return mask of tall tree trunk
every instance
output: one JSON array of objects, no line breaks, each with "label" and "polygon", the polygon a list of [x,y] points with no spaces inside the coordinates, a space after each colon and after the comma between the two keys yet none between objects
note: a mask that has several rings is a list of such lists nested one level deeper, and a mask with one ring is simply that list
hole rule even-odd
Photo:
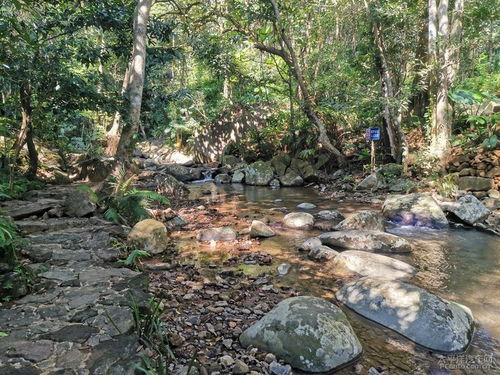
[{"label": "tall tree trunk", "polygon": [[429,56],[432,69],[435,73],[431,77],[431,93],[434,92],[431,125],[431,139],[429,151],[431,155],[440,160],[443,167],[451,149],[449,138],[452,133],[453,109],[448,99],[449,91],[455,80],[459,66],[459,46],[462,30],[462,21],[464,5],[464,0],[456,0],[452,17],[451,33],[449,22],[449,0],[441,0],[437,6],[436,0],[429,0]]},{"label": "tall tree trunk", "polygon": [[33,115],[31,99],[31,95],[32,91],[31,86],[31,82],[28,80],[20,82],[19,90],[20,96],[20,105],[22,120],[20,132],[19,132],[14,146],[15,158],[16,160],[18,157],[20,152],[26,143],[28,150],[29,166],[25,176],[33,179],[36,175],[38,167],[38,154],[33,139],[33,132],[32,125]]},{"label": "tall tree trunk", "polygon": [[121,160],[128,159],[132,152],[134,143],[133,137],[141,128],[141,124],[140,120],[145,74],[146,58],[147,32],[147,27],[150,11],[153,4],[154,0],[138,0],[134,15],[133,52],[129,72],[128,90],[130,123],[127,123],[123,128],[118,145],[117,152],[117,157]]},{"label": "tall tree trunk", "polygon": [[284,27],[281,23],[282,21],[278,5],[276,0],[269,0],[273,7],[275,15],[274,27],[280,37],[281,50],[273,47],[269,47],[259,43],[255,43],[255,47],[264,51],[280,56],[285,62],[291,70],[303,95],[302,106],[304,113],[309,120],[318,129],[319,135],[319,143],[334,155],[339,165],[343,166],[346,162],[344,155],[332,144],[328,136],[326,128],[323,122],[316,112],[316,105],[310,93],[292,43],[288,36]]}]

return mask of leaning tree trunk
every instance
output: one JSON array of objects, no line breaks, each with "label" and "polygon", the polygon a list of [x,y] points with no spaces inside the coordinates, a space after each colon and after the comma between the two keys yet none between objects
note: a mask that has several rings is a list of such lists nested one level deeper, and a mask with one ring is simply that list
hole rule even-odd
[{"label": "leaning tree trunk", "polygon": [[326,128],[323,122],[316,112],[316,106],[307,85],[294,48],[281,22],[281,17],[278,5],[276,0],[269,0],[273,7],[275,15],[274,27],[280,37],[281,50],[270,48],[259,43],[256,43],[255,46],[260,49],[281,56],[288,66],[296,79],[303,96],[303,101],[302,105],[304,113],[311,123],[315,125],[319,133],[319,143],[335,156],[339,165],[343,166],[346,162],[344,155],[332,144],[328,136]]},{"label": "leaning tree trunk", "polygon": [[141,127],[140,119],[145,75],[147,35],[147,27],[150,11],[154,0],[138,0],[134,16],[134,25],[133,50],[129,74],[128,92],[129,102],[129,122],[123,128],[118,145],[117,152],[118,159],[124,160],[130,157],[134,142],[133,137]]},{"label": "leaning tree trunk", "polygon": [[365,0],[364,5],[373,24],[373,34],[375,46],[378,54],[380,64],[381,87],[381,91],[383,98],[383,116],[387,126],[386,130],[388,135],[390,145],[391,155],[397,163],[403,163],[406,170],[406,158],[408,154],[408,147],[401,123],[401,110],[394,107],[391,103],[396,97],[393,81],[393,74],[389,67],[386,56],[386,49],[380,24],[378,20],[372,15],[369,3]]}]

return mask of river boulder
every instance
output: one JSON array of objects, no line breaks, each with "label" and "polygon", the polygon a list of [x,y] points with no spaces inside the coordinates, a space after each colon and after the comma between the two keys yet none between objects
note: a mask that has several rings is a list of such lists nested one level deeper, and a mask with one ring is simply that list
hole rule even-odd
[{"label": "river boulder", "polygon": [[313,249],[309,251],[308,257],[313,260],[320,262],[322,262],[333,259],[335,257],[340,253],[326,246],[322,245]]},{"label": "river boulder", "polygon": [[493,179],[473,176],[465,176],[463,177],[459,177],[458,181],[458,185],[460,190],[471,191],[487,191],[493,188]]},{"label": "river boulder", "polygon": [[334,221],[338,223],[339,223],[346,218],[337,210],[321,210],[323,211],[319,211],[316,215],[318,219],[328,221]]},{"label": "river boulder", "polygon": [[319,237],[323,244],[335,248],[348,249],[367,250],[394,253],[407,253],[411,252],[412,248],[409,242],[405,239],[392,234],[378,231],[371,231],[351,230],[349,231],[328,232],[320,235]]},{"label": "river boulder", "polygon": [[[285,175],[291,162],[291,159],[289,155],[285,154],[281,154],[274,156],[271,160],[271,164],[280,178]],[[297,173],[294,173],[295,176],[301,176]],[[282,182],[283,186],[288,186],[286,185]]]},{"label": "river boulder", "polygon": [[439,297],[419,287],[399,281],[392,281],[373,278],[364,278],[347,284],[336,293],[337,299],[361,315],[399,333],[420,345],[433,350],[450,353],[463,352],[468,346],[472,338],[474,329],[473,317],[470,310],[466,307]]},{"label": "river boulder", "polygon": [[288,169],[286,173],[283,175],[279,177],[279,180],[283,186],[287,187],[294,186],[301,186],[305,183],[304,182],[303,178],[298,174],[298,172],[292,169]]},{"label": "river boulder", "polygon": [[374,189],[376,188],[378,184],[378,180],[375,174],[371,174],[366,177],[356,186],[356,190],[369,190]]},{"label": "river boulder", "polygon": [[340,231],[345,230],[366,230],[385,231],[385,220],[383,216],[379,213],[374,211],[368,210],[363,210],[353,214],[345,219],[337,225],[335,229]]},{"label": "river boulder", "polygon": [[489,216],[491,212],[486,208],[482,202],[478,200],[475,196],[471,195],[465,195],[459,199],[455,202],[447,202],[442,204],[442,208],[446,211],[452,214],[461,221],[466,223],[472,225],[485,219]]},{"label": "river boulder", "polygon": [[293,212],[286,215],[283,220],[283,223],[286,227],[294,229],[310,229],[314,223],[314,218],[311,214],[303,212]]},{"label": "river boulder", "polygon": [[349,250],[341,253],[335,257],[331,264],[336,273],[341,274],[349,274],[354,273],[361,276],[366,276],[383,278],[393,280],[408,280],[417,272],[414,267],[406,263],[390,257],[379,254],[376,254],[364,251],[353,250]]},{"label": "river boulder", "polygon": [[243,170],[236,170],[233,174],[231,181],[233,183],[240,183],[244,182],[245,178],[245,174]]},{"label": "river boulder", "polygon": [[231,183],[231,178],[232,177],[225,173],[222,173],[215,176],[214,181],[217,184],[227,184]]},{"label": "river boulder", "polygon": [[245,180],[246,184],[251,185],[267,186],[273,180],[274,174],[274,170],[270,162],[258,161],[247,166],[245,170]]},{"label": "river boulder", "polygon": [[165,172],[173,176],[178,180],[184,182],[199,180],[202,178],[202,173],[203,169],[199,168],[194,168],[188,167],[178,164],[171,164],[164,167]]},{"label": "river boulder", "polygon": [[261,221],[255,220],[251,222],[250,231],[250,237],[258,238],[261,237],[271,237],[276,235],[276,233],[267,225]]},{"label": "river boulder", "polygon": [[382,210],[383,215],[390,221],[398,225],[406,225],[420,227],[425,227],[439,229],[448,227],[448,221],[442,209],[433,197],[425,194],[414,193],[406,195],[389,195],[384,202]]},{"label": "river boulder", "polygon": [[322,246],[322,244],[321,240],[317,237],[313,237],[306,240],[299,245],[298,248],[299,251],[309,251],[321,246]]},{"label": "river boulder", "polygon": [[234,241],[237,237],[237,232],[234,228],[226,226],[227,227],[220,227],[210,228],[202,230],[198,234],[197,239],[202,242],[215,241]]},{"label": "river boulder", "polygon": [[129,242],[140,249],[148,252],[151,254],[159,254],[165,251],[168,245],[168,239],[166,226],[162,222],[152,219],[147,219],[141,221],[134,225],[134,226],[128,235],[128,242]]},{"label": "river boulder", "polygon": [[240,342],[244,347],[253,346],[263,351],[272,353],[295,368],[307,372],[329,372],[350,362],[357,358],[362,352],[361,345],[342,310],[333,304],[323,299],[309,296],[299,296],[283,300],[260,320],[243,332],[240,336]]}]

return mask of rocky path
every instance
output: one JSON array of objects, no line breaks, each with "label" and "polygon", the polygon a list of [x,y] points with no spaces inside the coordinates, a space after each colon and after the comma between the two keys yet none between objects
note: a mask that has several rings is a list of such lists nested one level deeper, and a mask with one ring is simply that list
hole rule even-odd
[{"label": "rocky path", "polygon": [[[134,335],[134,320],[130,304],[133,296],[142,306],[147,300],[147,277],[143,274],[121,266],[116,261],[120,253],[113,245],[114,240],[123,236],[122,228],[94,217],[86,218],[62,217],[67,198],[79,194],[71,188],[59,188],[33,193],[30,200],[15,202],[3,207],[28,234],[29,243],[24,254],[32,262],[27,266],[39,276],[35,279],[32,293],[10,303],[4,303],[0,310],[0,331],[8,335],[0,339],[0,375],[35,374],[129,374],[134,372],[129,368],[135,363],[140,363],[140,345],[138,337]],[[15,291],[20,295],[27,293],[22,287]]]}]

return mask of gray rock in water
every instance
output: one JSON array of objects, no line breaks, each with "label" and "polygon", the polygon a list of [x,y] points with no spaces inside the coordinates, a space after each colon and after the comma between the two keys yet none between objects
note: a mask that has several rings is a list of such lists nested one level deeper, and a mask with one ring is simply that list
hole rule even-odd
[{"label": "gray rock in water", "polygon": [[321,240],[317,237],[313,237],[308,239],[299,245],[298,248],[299,251],[309,251],[321,246],[322,246],[322,244]]},{"label": "gray rock in water", "polygon": [[308,257],[313,260],[320,262],[322,262],[333,259],[335,257],[340,253],[326,246],[323,245],[313,249],[309,252]]},{"label": "gray rock in water", "polygon": [[462,352],[468,347],[473,335],[473,318],[469,309],[456,303],[445,300],[418,287],[407,283],[370,278],[365,278],[347,284],[337,292],[337,298],[346,305],[361,315],[395,331],[401,334],[420,345],[434,350],[451,353]]},{"label": "gray rock in water", "polygon": [[250,185],[254,185],[267,186],[273,180],[274,174],[274,170],[270,162],[258,161],[247,166],[245,170],[245,180],[246,184]]},{"label": "gray rock in water", "polygon": [[76,190],[68,195],[64,203],[64,213],[71,217],[82,217],[87,216],[91,214],[96,210],[97,206],[92,200],[91,193],[86,190]]},{"label": "gray rock in water", "polygon": [[227,184],[231,182],[232,180],[230,175],[223,173],[221,174],[217,174],[219,175],[215,176],[214,181],[216,184]]},{"label": "gray rock in water", "polygon": [[269,226],[262,222],[257,220],[253,220],[251,224],[250,229],[250,237],[258,238],[259,237],[271,237],[276,235],[276,234]]},{"label": "gray rock in water", "polygon": [[385,220],[383,216],[379,213],[374,211],[368,210],[363,210],[358,212],[357,212],[347,218],[337,225],[335,229],[340,231],[347,230],[366,230],[385,231]]},{"label": "gray rock in water", "polygon": [[365,251],[349,250],[341,253],[335,257],[331,264],[336,273],[345,274],[355,273],[361,276],[366,276],[382,278],[393,280],[408,280],[416,274],[417,270],[409,264],[387,256],[371,253]]},{"label": "gray rock in water", "polygon": [[316,216],[320,219],[322,220],[329,221],[333,221],[339,223],[346,218],[338,211],[336,210],[323,210],[318,212]]},{"label": "gray rock in water", "polygon": [[316,205],[309,203],[304,202],[306,203],[302,203],[298,205],[297,204],[297,208],[305,210],[308,210],[316,208]]},{"label": "gray rock in water", "polygon": [[296,229],[310,229],[314,223],[314,218],[311,214],[302,212],[293,212],[286,215],[283,220],[284,225],[289,228]]},{"label": "gray rock in water", "polygon": [[409,242],[405,239],[388,233],[377,231],[367,231],[351,230],[349,231],[344,231],[323,233],[319,237],[323,244],[329,246],[336,248],[378,251],[393,253],[407,253],[412,251],[412,248]]},{"label": "gray rock in water", "polygon": [[238,171],[235,171],[232,177],[231,182],[234,183],[243,183],[245,179],[245,175],[244,171],[240,170],[236,170]]},{"label": "gray rock in water", "polygon": [[161,175],[156,179],[159,192],[163,193],[170,197],[179,198],[186,198],[189,194],[189,190],[186,185],[182,182],[176,179],[174,176],[168,174],[166,175]]},{"label": "gray rock in water", "polygon": [[245,347],[252,345],[263,351],[270,352],[287,362],[293,367],[308,372],[327,372],[352,361],[361,354],[362,348],[345,315],[338,307],[321,298],[306,296],[285,299],[259,321],[242,333],[240,337],[241,344]]},{"label": "gray rock in water", "polygon": [[448,221],[440,206],[432,196],[418,193],[404,195],[389,195],[385,201],[382,210],[383,215],[390,221],[398,225],[405,225],[440,229],[448,227]]},{"label": "gray rock in water", "polygon": [[218,227],[201,230],[198,234],[197,239],[203,242],[212,241],[234,241],[237,237],[237,232],[234,228],[225,226],[227,227]]},{"label": "gray rock in water", "polygon": [[460,220],[471,225],[476,223],[482,221],[489,216],[490,212],[475,196],[471,195],[467,195],[462,197],[456,202],[448,203],[444,203],[441,205],[445,211],[449,212],[456,216]]}]

